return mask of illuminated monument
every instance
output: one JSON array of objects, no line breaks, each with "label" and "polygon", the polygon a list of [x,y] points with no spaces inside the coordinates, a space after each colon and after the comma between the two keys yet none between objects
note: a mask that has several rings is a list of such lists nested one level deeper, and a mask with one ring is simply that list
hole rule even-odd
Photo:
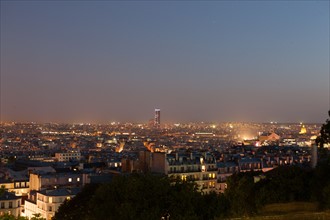
[{"label": "illuminated monument", "polygon": [[155,127],[158,128],[160,127],[160,109],[155,109],[154,124]]},{"label": "illuminated monument", "polygon": [[305,125],[302,125],[301,129],[299,133],[300,134],[306,134],[307,133],[307,129],[306,129]]}]

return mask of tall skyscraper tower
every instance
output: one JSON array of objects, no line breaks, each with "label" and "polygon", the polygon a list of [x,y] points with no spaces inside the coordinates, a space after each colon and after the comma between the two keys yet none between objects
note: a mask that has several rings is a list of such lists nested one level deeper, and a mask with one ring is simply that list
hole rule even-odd
[{"label": "tall skyscraper tower", "polygon": [[160,127],[160,109],[155,109],[154,124],[155,127],[158,128]]}]

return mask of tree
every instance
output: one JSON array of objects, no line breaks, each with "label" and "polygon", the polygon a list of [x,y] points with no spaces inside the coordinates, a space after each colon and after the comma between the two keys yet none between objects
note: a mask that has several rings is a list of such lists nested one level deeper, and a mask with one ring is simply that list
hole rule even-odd
[{"label": "tree", "polygon": [[20,216],[19,215],[16,219],[14,215],[11,215],[7,213],[3,214],[5,215],[0,216],[0,220],[28,220],[28,218],[26,217]]},{"label": "tree", "polygon": [[15,220],[15,216],[11,215],[7,213],[3,214],[5,215],[0,216],[0,220]]},{"label": "tree", "polygon": [[256,212],[255,197],[255,189],[254,178],[255,172],[250,172],[246,173],[241,173],[235,174],[229,177],[227,181],[227,185],[228,187],[225,192],[225,195],[229,202],[230,206],[230,211],[233,216],[245,216],[254,214]]},{"label": "tree", "polygon": [[0,197],[6,190],[5,185],[1,185],[0,190]]},{"label": "tree", "polygon": [[46,220],[46,219],[42,217],[40,213],[33,214],[33,217],[30,219],[33,220]]},{"label": "tree", "polygon": [[85,186],[81,192],[77,194],[74,198],[69,200],[65,200],[63,204],[61,205],[53,218],[53,220],[77,219],[81,219],[85,216],[89,215],[90,214],[89,203],[91,196],[95,194],[95,192],[99,186],[98,184],[89,184]]},{"label": "tree", "polygon": [[324,148],[325,143],[326,144],[330,144],[330,109],[328,112],[329,118],[325,121],[327,122],[323,124],[320,131],[320,135],[318,136],[316,140],[316,144],[320,147],[320,156],[324,158],[326,155],[327,157],[327,152]]},{"label": "tree", "polygon": [[311,174],[310,172],[299,167],[295,166],[281,166],[270,171],[265,174],[266,178],[256,183],[256,196],[255,200],[258,207],[260,207],[266,204],[299,201],[309,201],[311,193],[310,190],[310,182],[308,181]]},{"label": "tree", "polygon": [[324,206],[324,208],[330,209],[330,181],[323,189]]},{"label": "tree", "polygon": [[170,216],[171,219],[190,220],[204,220],[214,219],[215,216],[222,216],[223,204],[223,198],[215,194],[210,194],[204,195],[198,191],[194,183],[183,181],[172,182],[168,177],[149,175],[133,174],[128,176],[117,176],[113,178],[112,182],[97,186],[96,189],[85,189],[71,200],[63,204],[55,215],[54,220],[61,219],[59,220],[78,219],[84,220],[121,219],[147,220],[160,219],[165,216]]}]

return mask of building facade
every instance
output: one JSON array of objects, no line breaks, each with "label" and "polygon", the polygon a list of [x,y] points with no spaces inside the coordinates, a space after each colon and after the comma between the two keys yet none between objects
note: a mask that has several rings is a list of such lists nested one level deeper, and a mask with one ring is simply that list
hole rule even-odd
[{"label": "building facade", "polygon": [[55,157],[57,161],[61,162],[76,161],[80,161],[81,157],[81,154],[79,150],[71,150],[67,152],[55,153]]},{"label": "building facade", "polygon": [[60,188],[62,189],[47,190],[43,190],[39,191],[31,192],[28,200],[25,201],[24,210],[24,215],[29,218],[29,219],[33,217],[34,214],[41,214],[41,217],[45,218],[47,220],[51,220],[60,206],[65,200],[69,200],[73,198],[80,190],[79,188],[72,188],[68,189]]},{"label": "building facade", "polygon": [[8,214],[13,215],[16,217],[20,216],[21,214],[21,197],[16,196],[14,193],[9,193],[11,192],[4,191],[0,196],[0,219],[1,217],[1,216],[7,213]]},{"label": "building facade", "polygon": [[83,175],[79,173],[48,173],[38,172],[34,172],[30,174],[30,190],[40,190],[52,188],[57,187],[79,187],[84,185],[83,180]]}]

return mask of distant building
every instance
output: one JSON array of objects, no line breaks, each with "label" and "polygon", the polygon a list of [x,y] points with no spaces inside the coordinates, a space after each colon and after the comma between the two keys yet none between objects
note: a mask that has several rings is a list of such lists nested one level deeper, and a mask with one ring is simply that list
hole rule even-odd
[{"label": "distant building", "polygon": [[140,163],[139,163],[140,161],[135,160],[127,158],[122,158],[121,160],[122,168],[122,172],[125,173],[130,173],[138,171],[140,167]]},{"label": "distant building", "polygon": [[69,187],[71,188],[76,187],[80,187],[84,185],[83,176],[82,174],[78,173],[48,173],[35,171],[30,173],[30,191],[33,190],[38,190],[36,191],[57,187]]},{"label": "distant building", "polygon": [[179,179],[183,181],[194,181],[198,186],[200,190],[206,193],[212,191],[216,191],[217,174],[217,170],[215,158],[211,154],[207,153],[175,153],[169,154],[158,152],[153,153],[149,152],[143,152],[145,153],[140,153],[139,162],[145,170],[149,170],[153,173],[159,173],[164,174],[171,178],[175,179]]},{"label": "distant building", "polygon": [[29,178],[27,172],[27,170],[19,171],[14,171],[8,168],[4,168],[0,169],[0,176],[2,176],[0,179],[0,186],[2,186],[10,192],[14,192],[16,196],[27,196],[27,195],[29,191]]},{"label": "distant building", "polygon": [[184,181],[194,181],[198,186],[200,191],[207,193],[211,191],[216,191],[217,175],[217,167],[215,159],[211,154],[207,153],[199,153],[181,154],[178,153],[174,154],[167,154],[167,165],[168,163],[167,174],[168,176],[174,178],[179,178]]},{"label": "distant building", "polygon": [[233,161],[229,161],[231,162],[217,162],[217,188],[218,192],[223,193],[227,187],[226,181],[228,177],[234,174],[239,172],[239,167],[237,163]]},{"label": "distant building", "polygon": [[242,158],[242,159],[238,161],[239,170],[240,172],[253,171],[261,171],[263,167],[263,161],[261,159],[257,158]]},{"label": "distant building", "polygon": [[264,142],[264,141],[268,141],[273,142],[278,141],[280,140],[280,136],[273,132],[271,133],[264,133],[259,136],[259,141]]},{"label": "distant building", "polygon": [[57,161],[61,162],[76,161],[80,161],[81,157],[81,154],[79,150],[70,150],[70,151],[59,153],[55,153],[55,157],[57,160]]},{"label": "distant building", "polygon": [[155,127],[158,128],[160,127],[160,109],[155,109],[154,124]]},{"label": "distant building", "polygon": [[8,214],[13,215],[16,217],[20,216],[21,214],[21,197],[15,196],[15,194],[6,191],[1,194],[0,195],[0,219],[1,217],[1,216],[7,213]]}]

